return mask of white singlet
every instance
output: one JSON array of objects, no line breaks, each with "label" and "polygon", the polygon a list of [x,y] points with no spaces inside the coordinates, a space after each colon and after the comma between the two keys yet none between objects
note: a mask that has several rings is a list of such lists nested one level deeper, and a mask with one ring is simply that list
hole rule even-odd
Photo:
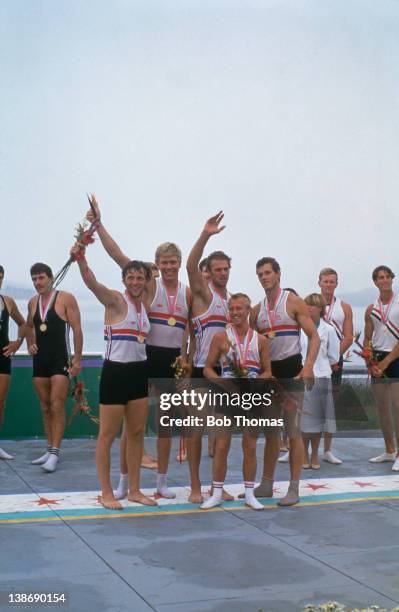
[{"label": "white singlet", "polygon": [[269,355],[271,361],[280,361],[297,354],[301,354],[300,333],[300,327],[296,321],[287,315],[286,304],[290,292],[283,290],[279,297],[276,309],[273,316],[274,326],[269,319],[266,305],[267,295],[260,304],[260,308],[256,326],[259,333],[266,336],[271,333],[275,334],[273,338],[268,337],[269,345]]},{"label": "white singlet", "polygon": [[[235,376],[234,371],[230,362],[236,363],[240,367],[248,370],[248,378],[257,378],[261,370],[261,363],[258,345],[258,337],[259,335],[256,331],[249,329],[243,343],[240,342],[241,351],[234,348],[237,342],[235,335],[230,325],[227,325],[226,332],[231,345],[227,355],[224,355],[220,361],[222,371],[221,378],[234,378]],[[249,334],[253,334],[249,342],[247,354],[244,356],[245,348],[245,343]],[[240,354],[245,358],[243,363],[240,362]]]},{"label": "white singlet", "polygon": [[344,337],[343,330],[344,322],[345,318],[345,314],[342,305],[342,300],[333,296],[333,300],[332,304],[326,306],[326,312],[324,316],[324,320],[332,325],[336,331],[338,337],[341,341]]},{"label": "white singlet", "polygon": [[149,310],[149,319],[151,327],[147,343],[152,346],[156,346],[168,348],[181,348],[182,344],[184,331],[186,327],[188,318],[188,309],[186,297],[187,286],[179,282],[177,288],[177,297],[175,302],[175,295],[172,301],[173,309],[173,313],[169,305],[166,290],[160,278],[156,278],[156,291]]},{"label": "white singlet", "polygon": [[[395,293],[390,304],[383,305],[382,306],[378,298],[374,303],[371,313],[371,317],[374,329],[372,339],[373,348],[378,351],[391,352],[399,340],[399,296]],[[382,314],[381,311],[381,305],[382,307]]]},{"label": "white singlet", "polygon": [[132,302],[124,295],[123,296],[127,305],[127,314],[124,320],[118,323],[110,325],[105,325],[104,336],[106,343],[105,359],[112,361],[124,363],[143,361],[147,360],[145,343],[150,329],[150,325],[144,305],[141,303],[141,311],[137,312]]},{"label": "white singlet", "polygon": [[[321,318],[317,331],[320,338],[320,348],[315,362],[313,368],[315,377],[331,377],[332,370],[331,365],[338,363],[340,356],[340,343],[335,328],[332,324],[328,323]],[[308,337],[302,330],[301,335],[302,354],[304,362],[306,360],[308,345]]]},{"label": "white singlet", "polygon": [[225,329],[228,316],[228,300],[229,294],[227,294],[227,299],[222,298],[209,284],[212,295],[212,300],[207,310],[201,315],[192,318],[192,322],[194,330],[196,345],[196,350],[193,359],[193,365],[200,368],[204,367],[208,356],[211,340],[216,333]]}]

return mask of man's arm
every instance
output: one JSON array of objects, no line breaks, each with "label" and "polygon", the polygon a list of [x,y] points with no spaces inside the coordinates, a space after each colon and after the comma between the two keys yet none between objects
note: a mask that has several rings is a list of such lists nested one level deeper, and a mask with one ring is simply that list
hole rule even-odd
[{"label": "man's arm", "polygon": [[349,304],[342,302],[342,308],[345,316],[343,326],[343,337],[340,342],[340,354],[344,355],[348,349],[349,349],[353,342],[354,331],[353,328],[353,315],[351,306]]},{"label": "man's arm", "polygon": [[186,266],[191,290],[193,294],[199,296],[205,304],[209,301],[211,294],[208,285],[204,280],[198,266],[203,254],[204,249],[211,236],[220,233],[226,226],[219,226],[224,216],[222,212],[220,212],[209,219],[208,219],[198,239],[192,248],[189,255]]},{"label": "man's arm", "polygon": [[103,246],[105,250],[112,259],[122,268],[130,261],[130,258],[125,255],[117,244],[104,227],[101,221],[101,212],[97,201],[93,193],[89,198],[92,209],[88,211],[86,218],[91,222],[96,220],[98,224],[97,231]]},{"label": "man's arm", "polygon": [[66,318],[72,329],[74,346],[74,354],[69,372],[72,378],[79,375],[81,368],[81,361],[83,346],[83,335],[81,327],[81,320],[79,306],[74,296],[68,293],[64,293]]},{"label": "man's arm", "polygon": [[10,316],[18,326],[17,339],[13,341],[9,342],[9,344],[3,348],[3,353],[5,357],[10,357],[17,352],[22,344],[26,334],[25,327],[25,319],[19,311],[18,307],[13,299],[7,296],[5,299]]},{"label": "man's arm", "polygon": [[224,351],[223,350],[225,342],[225,332],[219,332],[214,335],[211,342],[209,351],[205,366],[203,372],[204,376],[209,379],[222,378],[215,372],[214,368],[219,361]]},{"label": "man's arm", "polygon": [[[120,247],[107,231],[101,221],[101,212],[97,201],[94,194],[91,194],[89,200],[93,210],[89,210],[86,215],[86,218],[91,222],[96,220],[98,224],[97,229],[97,233],[104,248],[108,255],[118,264],[121,269],[132,259],[124,254]],[[155,294],[156,286],[156,281],[152,277],[146,284],[145,292],[147,296],[146,300],[151,302]]]},{"label": "man's arm", "polygon": [[27,345],[29,354],[33,355],[37,354],[38,348],[36,342],[35,331],[34,329],[33,318],[38,298],[32,297],[28,304],[28,315],[25,328]]},{"label": "man's arm", "polygon": [[260,379],[267,378],[272,378],[271,364],[270,360],[268,344],[268,340],[264,337],[259,335],[258,339],[258,343],[259,353],[261,364],[261,371],[259,377]]},{"label": "man's arm", "polygon": [[373,305],[369,305],[366,310],[365,313],[365,320],[364,337],[363,348],[368,348],[368,346],[372,339],[374,328],[373,323],[371,317],[371,312],[373,308]]}]

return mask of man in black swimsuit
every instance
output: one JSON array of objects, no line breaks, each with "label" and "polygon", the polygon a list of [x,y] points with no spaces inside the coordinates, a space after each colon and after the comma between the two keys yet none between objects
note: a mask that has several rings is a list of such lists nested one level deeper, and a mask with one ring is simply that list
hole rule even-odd
[{"label": "man in black swimsuit", "polygon": [[[28,351],[33,357],[33,381],[41,406],[45,433],[47,438],[48,448],[46,453],[31,463],[40,464],[46,472],[53,472],[56,468],[65,427],[65,403],[69,388],[69,376],[75,377],[80,373],[83,341],[78,304],[74,296],[63,291],[52,291],[53,274],[50,267],[42,263],[32,265],[30,272],[33,283],[38,295],[31,298],[28,305],[27,336]],[[70,366],[69,327],[72,327],[74,343],[74,355]]]},{"label": "man in black swimsuit", "polygon": [[[11,379],[11,357],[20,347],[23,341],[25,333],[25,321],[20,313],[14,300],[8,296],[0,295],[0,426],[2,425],[4,412],[5,402]],[[18,336],[16,340],[10,342],[9,337],[9,320],[10,316],[18,326]],[[0,447],[0,459],[9,460],[14,458]],[[0,289],[4,278],[4,268],[0,264]]]}]

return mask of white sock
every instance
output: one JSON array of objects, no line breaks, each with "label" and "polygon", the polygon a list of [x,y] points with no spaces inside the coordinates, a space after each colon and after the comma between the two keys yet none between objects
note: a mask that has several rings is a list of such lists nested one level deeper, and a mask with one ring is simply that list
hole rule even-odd
[{"label": "white sock", "polygon": [[6,452],[4,449],[0,448],[0,459],[6,460],[10,460],[15,458],[14,457]]},{"label": "white sock", "polygon": [[[42,469],[47,472],[54,472],[59,459],[58,454],[51,452],[50,451],[48,460],[43,464],[42,465]],[[55,449],[58,450],[59,453],[59,449]]]},{"label": "white sock", "polygon": [[49,452],[51,447],[48,447],[47,451],[37,459],[31,461],[31,464],[36,465],[44,464],[48,459],[49,457]]},{"label": "white sock", "polygon": [[174,499],[177,495],[169,489],[168,490],[167,483],[167,474],[163,474],[157,473],[157,492],[163,497],[169,499]]},{"label": "white sock", "polygon": [[209,499],[202,503],[200,507],[202,509],[209,509],[219,505],[222,503],[223,482],[215,482],[214,480],[213,485],[213,494],[209,498]]},{"label": "white sock", "polygon": [[244,483],[245,491],[245,501],[246,505],[256,510],[263,510],[264,506],[257,500],[254,494],[254,482],[246,482]]},{"label": "white sock", "polygon": [[125,498],[128,492],[128,488],[129,484],[128,474],[126,474],[120,473],[120,477],[118,485],[116,491],[114,492],[114,496],[116,500],[120,500]]}]

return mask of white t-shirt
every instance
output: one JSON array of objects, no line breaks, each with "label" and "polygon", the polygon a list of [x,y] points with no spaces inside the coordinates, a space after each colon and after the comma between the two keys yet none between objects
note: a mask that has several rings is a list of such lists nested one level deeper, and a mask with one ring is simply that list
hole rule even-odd
[{"label": "white t-shirt", "polygon": [[[331,365],[338,363],[340,356],[340,343],[334,327],[322,319],[320,321],[317,331],[320,338],[320,347],[318,355],[314,364],[314,373],[315,377],[331,377]],[[304,361],[307,355],[308,343],[308,339],[306,334],[301,330],[301,350]]]}]

